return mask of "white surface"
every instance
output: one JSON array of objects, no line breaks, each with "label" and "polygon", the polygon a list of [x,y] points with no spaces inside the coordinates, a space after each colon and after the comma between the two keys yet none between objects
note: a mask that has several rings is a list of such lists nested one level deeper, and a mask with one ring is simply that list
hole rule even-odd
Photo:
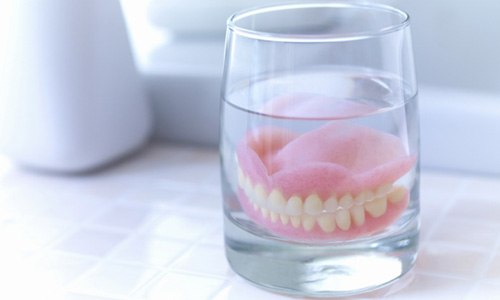
[{"label": "white surface", "polygon": [[15,1],[0,1],[0,84],[0,150],[24,164],[57,171],[83,171],[100,166],[141,146],[148,137],[151,127],[151,115],[140,82],[140,78],[135,68],[119,0],[43,0],[37,1],[19,0]]},{"label": "white surface", "polygon": [[[17,168],[4,158],[0,158],[0,242],[0,299],[101,300],[117,299],[258,300],[293,299],[255,288],[233,273],[225,260],[222,238],[222,213],[218,171],[218,156],[216,151],[189,147],[154,145],[130,160],[93,175],[78,177],[61,177],[32,173]],[[429,172],[424,171],[422,178],[422,243],[416,268],[403,280],[390,288],[368,296],[363,299],[498,299],[500,292],[500,205],[497,194],[500,189],[500,177],[486,177]]]}]

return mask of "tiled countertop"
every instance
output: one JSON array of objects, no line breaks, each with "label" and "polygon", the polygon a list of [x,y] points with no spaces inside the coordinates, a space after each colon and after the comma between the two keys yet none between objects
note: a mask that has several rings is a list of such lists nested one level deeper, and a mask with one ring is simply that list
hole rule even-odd
[{"label": "tiled countertop", "polygon": [[[230,270],[224,256],[222,232],[222,216],[217,154],[215,150],[169,145],[153,145],[125,161],[96,173],[80,176],[65,176],[32,172],[17,168],[4,158],[0,159],[0,299],[101,300],[114,299],[243,300],[292,299],[287,297],[263,291],[248,284]],[[500,178],[452,174],[424,171],[422,175],[422,244],[417,266],[404,280],[388,289],[366,296],[371,299],[500,299]]]}]

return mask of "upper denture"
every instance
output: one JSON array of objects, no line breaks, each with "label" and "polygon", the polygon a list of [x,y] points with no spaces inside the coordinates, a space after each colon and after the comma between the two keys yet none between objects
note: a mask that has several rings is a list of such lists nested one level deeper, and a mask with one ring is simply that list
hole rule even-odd
[{"label": "upper denture", "polygon": [[[241,167],[254,183],[261,183],[268,191],[278,186],[287,198],[293,195],[306,196],[314,192],[318,193],[323,199],[334,193],[341,195],[348,193],[356,194],[367,189],[373,189],[383,184],[395,181],[407,172],[415,162],[415,157],[407,155],[403,146],[397,137],[367,127],[340,122],[331,122],[320,128],[301,135],[281,129],[266,128],[251,132],[238,148],[238,158]],[[276,140],[272,144],[269,140]]]}]

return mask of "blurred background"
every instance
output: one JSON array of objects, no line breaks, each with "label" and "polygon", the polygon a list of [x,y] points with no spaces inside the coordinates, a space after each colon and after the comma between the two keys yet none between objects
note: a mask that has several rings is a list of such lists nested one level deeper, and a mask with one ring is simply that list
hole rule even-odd
[{"label": "blurred background", "polygon": [[[480,3],[448,0],[436,1],[388,0],[375,2],[393,5],[410,13],[420,91],[422,132],[422,161],[424,167],[463,171],[464,170],[485,173],[500,173],[500,148],[498,124],[500,117],[500,79],[498,72],[500,65],[500,20],[496,15],[500,8],[500,3],[492,0],[485,0]],[[218,107],[225,22],[229,15],[240,9],[282,1],[243,0],[233,1],[172,0],[150,0],[146,1],[124,1],[124,10],[137,64],[144,77],[154,109],[155,127],[154,134],[156,138],[194,143],[215,145],[217,141]]]},{"label": "blurred background", "polygon": [[[234,12],[252,7],[283,2],[279,0],[237,0],[233,1],[175,0],[68,1],[46,0],[42,2],[18,1],[0,1],[0,86],[0,150],[24,164],[43,169],[76,172],[94,169],[141,147],[152,135],[154,140],[214,147],[218,144],[219,106],[226,20]],[[500,143],[498,125],[500,118],[500,38],[500,21],[496,15],[500,8],[500,4],[492,0],[478,2],[445,0],[439,1],[373,0],[400,8],[410,13],[420,97],[422,165],[426,168],[493,174],[500,174]]]}]

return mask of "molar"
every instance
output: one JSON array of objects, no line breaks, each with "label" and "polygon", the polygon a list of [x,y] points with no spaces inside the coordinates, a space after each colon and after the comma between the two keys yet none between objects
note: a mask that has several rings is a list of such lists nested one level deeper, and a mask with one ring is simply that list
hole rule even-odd
[{"label": "molar", "polygon": [[381,216],[386,212],[387,206],[387,198],[385,197],[379,197],[372,201],[364,204],[365,209],[372,217],[376,218]]},{"label": "molar", "polygon": [[391,191],[392,187],[392,184],[386,184],[378,187],[375,193],[375,196],[378,197],[382,197],[384,196]]},{"label": "molar", "polygon": [[363,225],[365,221],[365,214],[363,206],[361,206],[355,205],[357,206],[353,206],[350,211],[352,219],[355,225],[359,227]]},{"label": "molar", "polygon": [[358,205],[362,205],[366,202],[367,202],[371,201],[374,197],[374,193],[373,192],[369,190],[365,190],[358,194],[354,200],[354,202]]},{"label": "molar", "polygon": [[390,202],[392,203],[396,203],[404,199],[404,197],[406,193],[406,188],[402,186],[397,186],[392,189],[392,190],[388,195],[387,197]]}]

